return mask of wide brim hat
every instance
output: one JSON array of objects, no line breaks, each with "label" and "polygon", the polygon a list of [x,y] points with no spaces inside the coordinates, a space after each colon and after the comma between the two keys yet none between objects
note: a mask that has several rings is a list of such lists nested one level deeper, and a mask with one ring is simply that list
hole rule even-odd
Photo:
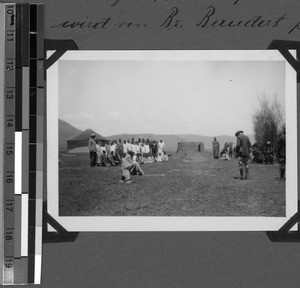
[{"label": "wide brim hat", "polygon": [[241,130],[240,130],[236,132],[235,135],[236,137],[240,135],[240,134],[244,132]]}]

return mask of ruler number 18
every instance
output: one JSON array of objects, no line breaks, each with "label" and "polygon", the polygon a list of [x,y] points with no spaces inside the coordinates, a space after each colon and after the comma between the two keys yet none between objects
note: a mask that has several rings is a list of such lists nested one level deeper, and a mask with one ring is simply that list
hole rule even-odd
[{"label": "ruler number 18", "polygon": [[5,237],[6,241],[12,241],[13,239],[13,233],[10,229],[9,231],[6,231],[6,233]]},{"label": "ruler number 18", "polygon": [[14,91],[12,89],[8,89],[7,91],[6,89],[6,97],[9,101],[10,100],[14,99]]}]

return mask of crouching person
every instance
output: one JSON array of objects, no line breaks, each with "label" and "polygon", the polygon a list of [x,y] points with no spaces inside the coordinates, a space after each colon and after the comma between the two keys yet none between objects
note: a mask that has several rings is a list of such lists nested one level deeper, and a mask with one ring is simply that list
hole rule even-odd
[{"label": "crouching person", "polygon": [[164,162],[168,161],[168,156],[166,152],[167,151],[164,151],[162,157],[161,158],[163,162],[164,160]]},{"label": "crouching person", "polygon": [[137,162],[133,160],[134,153],[132,151],[128,151],[128,152],[124,158],[122,160],[122,169],[121,167],[122,174],[122,178],[119,182],[131,183],[131,179],[130,175],[144,175],[144,173]]}]

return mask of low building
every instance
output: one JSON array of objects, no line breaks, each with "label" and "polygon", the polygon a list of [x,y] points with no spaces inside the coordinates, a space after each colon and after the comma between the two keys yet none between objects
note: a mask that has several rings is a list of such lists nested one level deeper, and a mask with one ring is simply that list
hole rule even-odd
[{"label": "low building", "polygon": [[204,143],[202,142],[178,142],[177,153],[182,152],[200,152],[204,151]]},{"label": "low building", "polygon": [[70,153],[88,153],[89,151],[88,146],[88,142],[91,137],[92,134],[96,134],[95,139],[100,145],[108,143],[110,141],[105,138],[91,129],[87,129],[81,133],[69,139],[67,139],[67,152]]}]

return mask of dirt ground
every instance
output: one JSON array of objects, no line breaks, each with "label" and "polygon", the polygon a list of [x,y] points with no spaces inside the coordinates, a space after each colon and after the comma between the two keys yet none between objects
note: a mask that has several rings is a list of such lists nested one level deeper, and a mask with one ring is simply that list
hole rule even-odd
[{"label": "dirt ground", "polygon": [[64,216],[274,216],[285,216],[285,205],[286,201],[285,188],[285,181],[278,180],[279,170],[278,165],[250,164],[250,180],[240,180],[237,159],[225,160],[213,160],[209,151],[189,155],[173,153],[168,162],[161,162],[141,165],[145,176],[132,176],[132,184],[118,183],[121,178],[120,166],[114,167],[110,166],[89,168],[89,154],[66,154],[60,155],[62,162],[59,169],[59,215]]}]

